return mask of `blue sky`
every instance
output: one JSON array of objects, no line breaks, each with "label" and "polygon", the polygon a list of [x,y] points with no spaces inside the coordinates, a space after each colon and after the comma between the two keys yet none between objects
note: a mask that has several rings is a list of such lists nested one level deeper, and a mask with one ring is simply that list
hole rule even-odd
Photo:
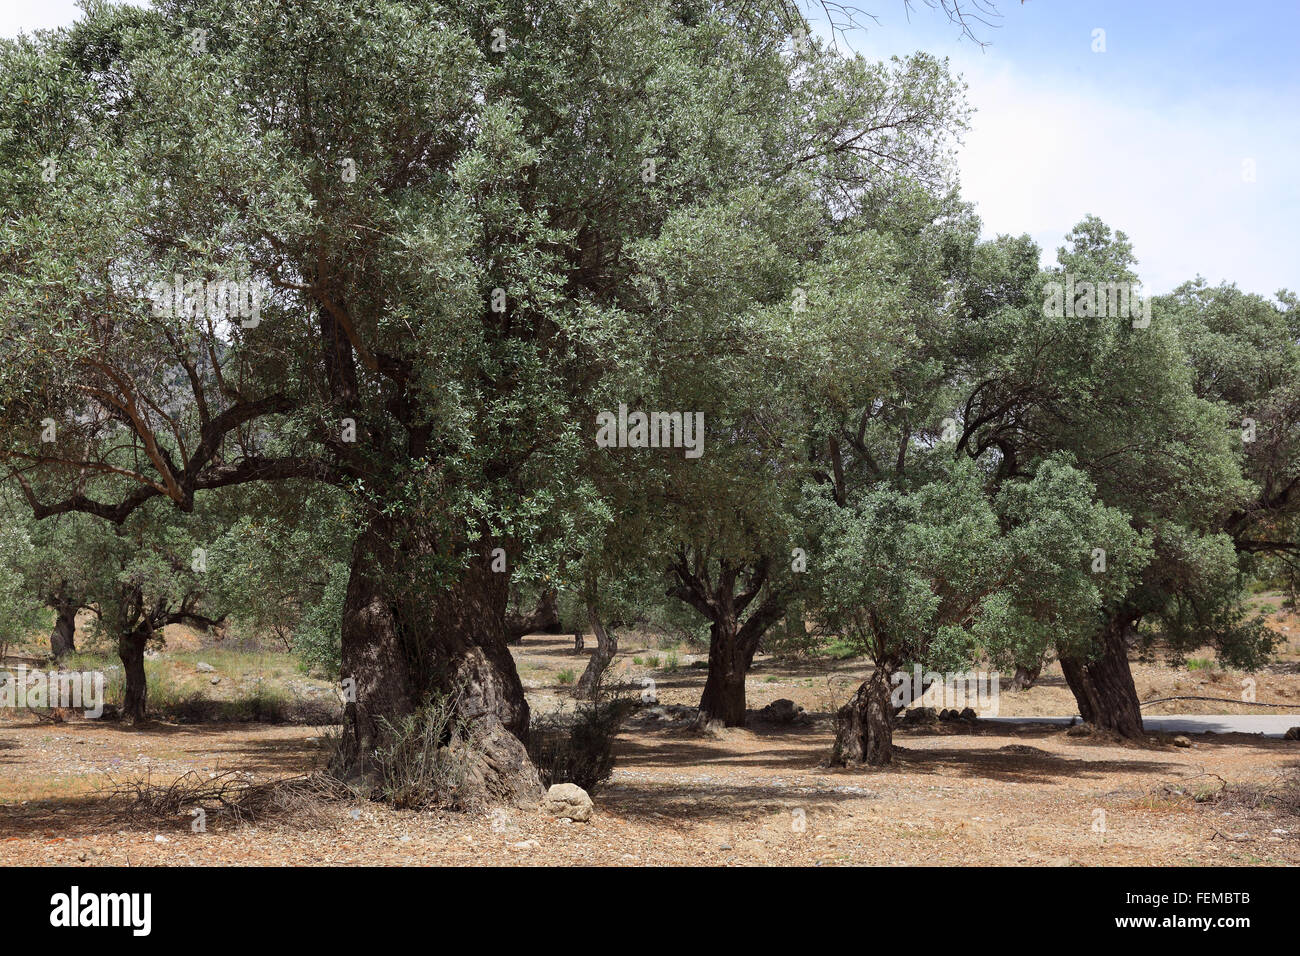
[{"label": "blue sky", "polygon": [[[1283,287],[1300,290],[1300,56],[1300,0],[1026,0],[1001,0],[994,28],[975,24],[983,49],[918,0],[909,18],[902,0],[854,0],[880,19],[847,39],[853,49],[869,57],[883,57],[922,49],[945,57],[967,78],[970,103],[978,110],[958,155],[964,196],[977,204],[989,234],[1029,232],[1051,258],[1069,227],[1090,212],[1130,234],[1140,261],[1139,271],[1150,292],[1164,292],[1199,273],[1214,283],[1226,279],[1249,291],[1270,294]],[[77,14],[73,0],[4,0],[0,13],[0,35],[70,23]],[[1105,52],[1093,52],[1095,30],[1105,30]]]},{"label": "blue sky", "polygon": [[[1269,295],[1284,287],[1300,292],[1300,82],[1300,1],[1252,0],[1240,4],[1199,0],[1028,0],[997,3],[996,28],[974,25],[984,49],[964,38],[942,14],[916,2],[909,18],[901,1],[876,0],[869,8],[880,20],[847,37],[850,47],[873,59],[922,49],[945,57],[966,78],[975,115],[959,156],[963,194],[977,204],[989,234],[1029,232],[1051,259],[1069,226],[1091,212],[1130,235],[1142,278],[1151,291],[1164,292],[1199,273],[1211,281],[1230,280],[1247,290]],[[1094,52],[1094,30],[1104,30],[1105,52]]]}]

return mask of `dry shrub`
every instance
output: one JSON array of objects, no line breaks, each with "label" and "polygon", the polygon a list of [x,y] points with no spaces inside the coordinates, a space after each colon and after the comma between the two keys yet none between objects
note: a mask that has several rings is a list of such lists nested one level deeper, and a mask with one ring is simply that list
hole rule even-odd
[{"label": "dry shrub", "polygon": [[1266,783],[1245,782],[1229,783],[1216,773],[1204,772],[1173,782],[1166,782],[1149,789],[1134,805],[1149,810],[1190,810],[1193,804],[1210,805],[1220,810],[1235,810],[1256,811],[1300,818],[1300,766],[1280,770]]},{"label": "dry shrub", "polygon": [[1263,809],[1286,815],[1300,817],[1300,765],[1277,772],[1272,780],[1265,784],[1243,783],[1223,787],[1217,794],[1214,802],[1219,806],[1255,810]]},{"label": "dry shrub", "polygon": [[376,761],[380,776],[379,788],[385,801],[400,809],[472,809],[484,802],[481,777],[476,771],[481,753],[472,727],[458,715],[460,691],[432,695],[426,704],[397,723],[382,721],[387,744],[376,751]]},{"label": "dry shrub", "polygon": [[155,820],[173,821],[179,817],[190,818],[196,809],[240,823],[286,815],[317,826],[327,820],[329,804],[354,796],[352,791],[336,779],[321,772],[257,783],[244,771],[230,770],[207,774],[192,770],[166,783],[155,783],[151,775],[120,780],[111,778],[104,790],[111,801],[119,805],[121,816],[132,821]]},{"label": "dry shrub", "polygon": [[592,795],[610,778],[614,768],[613,743],[626,716],[636,706],[630,690],[622,685],[607,684],[602,674],[589,699],[579,702],[572,716],[552,714],[535,718],[530,729],[528,751],[544,786],[572,782]]}]

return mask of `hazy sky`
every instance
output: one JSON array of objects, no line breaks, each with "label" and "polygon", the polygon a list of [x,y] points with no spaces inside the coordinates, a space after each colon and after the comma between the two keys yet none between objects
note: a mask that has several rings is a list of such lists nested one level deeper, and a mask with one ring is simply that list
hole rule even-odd
[{"label": "hazy sky", "polygon": [[[1139,271],[1150,291],[1162,292],[1199,273],[1214,283],[1227,278],[1249,291],[1271,294],[1281,287],[1300,289],[1300,61],[1295,44],[1300,31],[1300,1],[1282,0],[1231,3],[1209,0],[1001,0],[993,27],[974,24],[984,48],[959,37],[956,27],[918,0],[909,19],[902,0],[858,0],[880,19],[847,39],[854,50],[875,58],[923,49],[947,57],[969,83],[968,99],[977,111],[959,154],[963,194],[977,204],[989,234],[1029,232],[1051,258],[1069,227],[1090,212],[1129,234],[1140,261]],[[72,0],[1,0],[0,35],[67,24],[78,15]],[[1095,30],[1104,30],[1104,52],[1094,52]]]}]

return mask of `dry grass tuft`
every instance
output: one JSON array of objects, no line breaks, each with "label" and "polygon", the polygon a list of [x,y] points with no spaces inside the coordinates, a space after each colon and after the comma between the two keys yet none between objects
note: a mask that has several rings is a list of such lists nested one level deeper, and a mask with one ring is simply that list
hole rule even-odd
[{"label": "dry grass tuft", "polygon": [[327,822],[329,805],[355,795],[342,782],[327,774],[314,773],[256,783],[245,771],[230,770],[206,774],[192,770],[166,783],[155,783],[151,775],[119,780],[111,777],[100,792],[118,806],[120,817],[130,821],[191,819],[201,816],[212,815],[239,823],[253,822],[275,816],[291,816],[312,826]]},{"label": "dry grass tuft", "polygon": [[1219,806],[1255,810],[1267,810],[1286,815],[1300,817],[1300,765],[1278,771],[1269,782],[1261,784],[1238,784],[1223,787],[1219,792],[1215,801]]}]

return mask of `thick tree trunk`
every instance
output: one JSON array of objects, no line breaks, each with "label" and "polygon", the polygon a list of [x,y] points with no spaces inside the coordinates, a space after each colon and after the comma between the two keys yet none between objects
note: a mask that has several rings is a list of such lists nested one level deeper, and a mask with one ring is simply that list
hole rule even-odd
[{"label": "thick tree trunk", "polygon": [[832,764],[851,767],[860,765],[883,766],[892,762],[892,738],[894,711],[891,700],[891,690],[887,674],[888,668],[877,665],[869,679],[862,684],[848,703],[841,707],[836,716],[836,735],[832,759]]},{"label": "thick tree trunk", "polygon": [[733,617],[722,615],[711,624],[710,635],[709,667],[705,686],[699,707],[698,724],[702,727],[721,722],[726,727],[744,726],[746,710],[746,676],[754,654],[754,648],[747,649],[742,645],[737,624]]},{"label": "thick tree trunk", "polygon": [[50,644],[53,657],[57,660],[75,652],[75,620],[78,609],[75,604],[60,600],[53,605],[56,615],[54,627],[50,635]]},{"label": "thick tree trunk", "polygon": [[458,579],[440,588],[429,588],[407,569],[417,566],[418,553],[429,546],[418,531],[389,522],[378,522],[362,534],[355,543],[342,623],[342,670],[345,698],[341,771],[350,778],[373,778],[375,752],[389,741],[389,729],[436,694],[452,695],[474,741],[479,758],[474,773],[490,796],[525,805],[540,798],[541,782],[525,751],[530,711],[508,646],[503,623],[507,594],[507,576],[490,569],[490,548],[473,555]]},{"label": "thick tree trunk", "polygon": [[613,631],[604,626],[595,608],[589,604],[587,609],[589,621],[597,641],[597,645],[575,687],[575,697],[586,699],[594,697],[602,676],[617,652],[617,638]]},{"label": "thick tree trunk", "polygon": [[748,616],[743,625],[739,625],[731,603],[725,596],[717,603],[721,610],[711,626],[709,667],[696,724],[702,728],[719,722],[725,726],[744,726],[746,714],[746,678],[763,635],[781,616],[783,606],[777,598],[770,596]]},{"label": "thick tree trunk", "polygon": [[[745,679],[764,633],[780,619],[785,609],[784,599],[767,587],[767,560],[761,559],[745,577],[744,590],[737,595],[735,588],[746,568],[721,559],[715,583],[710,581],[699,563],[693,568],[683,553],[672,567],[679,583],[667,592],[687,602],[710,621],[709,669],[695,725],[701,728],[720,723],[725,726],[744,726],[746,712]],[[740,622],[745,611],[766,589],[766,597]]]},{"label": "thick tree trunk", "polygon": [[1082,719],[1097,728],[1131,739],[1141,738],[1144,734],[1139,700],[1133,680],[1127,654],[1126,633],[1133,623],[1130,617],[1119,616],[1109,619],[1100,637],[1100,653],[1094,660],[1061,657],[1062,669],[1067,682],[1076,699]]},{"label": "thick tree trunk", "polygon": [[125,690],[121,718],[124,723],[135,724],[145,719],[147,689],[144,662],[144,652],[151,633],[147,625],[143,625],[119,636],[118,647],[119,657],[123,665],[125,678]]},{"label": "thick tree trunk", "polygon": [[539,599],[538,612],[542,618],[541,633],[554,634],[564,634],[564,627],[559,614],[558,593],[554,588],[543,592]]}]

